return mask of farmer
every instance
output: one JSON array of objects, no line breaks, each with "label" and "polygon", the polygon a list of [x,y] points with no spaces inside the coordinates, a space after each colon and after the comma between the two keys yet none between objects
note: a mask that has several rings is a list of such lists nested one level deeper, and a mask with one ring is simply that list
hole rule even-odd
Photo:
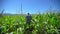
[{"label": "farmer", "polygon": [[28,15],[26,17],[26,22],[29,26],[32,18],[32,17],[28,12]]},{"label": "farmer", "polygon": [[[32,17],[28,12],[26,18],[26,23],[24,29],[25,27],[25,31],[24,34],[26,33],[27,34],[31,34],[34,28],[31,26],[30,25],[32,18]],[[26,28],[26,27],[27,23],[29,28]]]}]

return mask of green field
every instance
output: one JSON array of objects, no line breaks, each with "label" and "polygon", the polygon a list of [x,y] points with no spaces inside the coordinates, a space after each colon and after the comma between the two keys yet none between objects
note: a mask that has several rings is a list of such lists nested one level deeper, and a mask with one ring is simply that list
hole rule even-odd
[{"label": "green field", "polygon": [[24,15],[2,15],[0,18],[0,34],[59,34],[60,26],[60,13],[45,13],[47,14],[42,14],[32,15],[32,18],[30,26],[33,30],[31,31],[27,31],[25,30],[29,28],[29,26],[27,23],[26,25],[26,16]]}]

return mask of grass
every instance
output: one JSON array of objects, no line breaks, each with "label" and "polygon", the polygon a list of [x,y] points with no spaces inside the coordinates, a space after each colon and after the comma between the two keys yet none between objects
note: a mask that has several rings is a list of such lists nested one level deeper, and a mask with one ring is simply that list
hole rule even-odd
[{"label": "grass", "polygon": [[29,31],[29,26],[30,25],[26,24],[26,16],[24,15],[25,16],[21,15],[23,16],[17,15],[12,15],[14,16],[8,15],[0,17],[0,32],[1,34],[4,33],[4,34],[9,33],[7,34],[11,33],[14,34],[12,33],[17,34],[17,33],[20,34],[29,34],[27,33],[32,34],[59,34],[59,31],[58,31],[60,27],[60,14],[59,16],[60,13],[48,13],[50,14],[47,13],[45,14],[32,15],[32,18],[30,26],[31,27],[31,31]]}]

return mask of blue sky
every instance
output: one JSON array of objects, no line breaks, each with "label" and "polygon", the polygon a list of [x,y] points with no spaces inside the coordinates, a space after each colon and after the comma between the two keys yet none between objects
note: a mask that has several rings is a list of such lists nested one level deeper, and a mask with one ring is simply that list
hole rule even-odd
[{"label": "blue sky", "polygon": [[0,9],[5,9],[5,13],[9,13],[14,14],[19,13],[20,15],[21,11],[21,2],[22,4],[22,9],[24,14],[25,12],[25,14],[29,12],[29,13],[34,14],[38,13],[39,10],[42,14],[43,13],[47,11],[45,10],[49,10],[50,6],[51,6],[53,10],[57,10],[60,9],[59,5],[60,6],[59,2],[60,4],[60,0],[3,0],[3,2],[1,2],[0,3],[2,3],[1,6],[2,4],[2,8]]}]

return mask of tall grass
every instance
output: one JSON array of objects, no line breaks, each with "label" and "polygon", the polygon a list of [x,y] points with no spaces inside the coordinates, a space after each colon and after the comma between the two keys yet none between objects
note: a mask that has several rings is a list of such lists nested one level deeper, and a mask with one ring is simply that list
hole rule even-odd
[{"label": "tall grass", "polygon": [[31,31],[27,31],[25,30],[29,28],[29,26],[30,25],[26,24],[26,16],[22,16],[16,15],[13,16],[9,15],[1,17],[0,18],[0,32],[1,34],[4,33],[4,34],[13,32],[14,34],[18,34],[16,33],[21,34],[26,34],[24,33],[29,34],[27,33],[32,34],[59,34],[59,31],[58,31],[60,27],[60,14],[59,16],[60,13],[48,13],[44,14],[32,15],[32,18],[30,26],[33,30],[30,32]]}]

